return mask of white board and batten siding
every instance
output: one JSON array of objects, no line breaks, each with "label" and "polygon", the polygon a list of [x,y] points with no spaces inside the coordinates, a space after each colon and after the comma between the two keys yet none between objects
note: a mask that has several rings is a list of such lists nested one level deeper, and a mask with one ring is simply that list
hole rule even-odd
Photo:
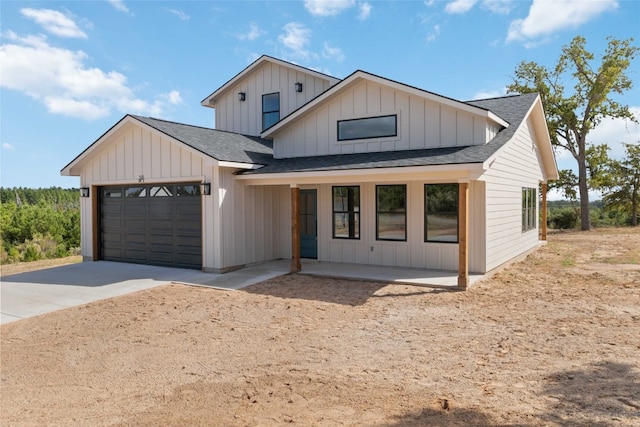
[{"label": "white board and batten siding", "polygon": [[[509,143],[502,148],[489,171],[482,175],[486,185],[487,257],[487,270],[490,270],[535,247],[539,244],[539,224],[535,229],[522,232],[522,188],[535,188],[539,198],[538,184],[545,179],[542,174],[538,150],[535,143],[535,136],[530,121],[523,123]],[[539,214],[539,202],[535,213]]]},{"label": "white board and batten siding", "polygon": [[[118,130],[103,147],[99,152],[92,153],[80,174],[82,187],[120,185],[134,185],[139,182],[151,183],[194,182],[212,181],[212,164],[206,162],[203,156],[187,146],[181,146],[146,127],[129,124]],[[94,256],[92,242],[93,226],[92,204],[90,198],[81,198],[81,221],[82,233],[81,250],[84,257]],[[203,218],[213,218],[214,210],[213,201],[203,196]],[[212,248],[207,248],[206,240],[203,254],[211,254]],[[204,224],[203,234],[211,226]]]},{"label": "white board and batten siding", "polygon": [[[427,269],[446,270],[458,270],[458,243],[438,243],[424,242],[424,184],[429,183],[424,181],[392,182],[391,184],[407,184],[407,241],[376,241],[376,218],[375,183],[345,184],[346,185],[360,185],[360,239],[333,239],[332,185],[305,186],[304,188],[316,188],[318,192],[318,261]],[[470,190],[470,255],[469,262],[470,270],[474,272],[484,272],[484,184],[480,182],[472,182]],[[390,184],[382,182],[378,184]]]},{"label": "white board and batten siding", "polygon": [[[280,118],[284,117],[308,102],[329,88],[330,81],[310,74],[271,62],[267,62],[226,91],[216,103],[215,125],[216,129],[244,134],[258,136],[262,131],[262,95],[280,92]],[[303,92],[295,92],[294,83],[303,83]],[[245,92],[245,101],[238,101],[238,92]]]},{"label": "white board and batten siding", "polygon": [[[485,144],[499,131],[499,127],[485,117],[451,107],[420,96],[364,79],[348,90],[343,90],[300,118],[296,123],[285,127],[274,136],[274,158],[284,158],[356,153],[478,145]],[[345,141],[338,141],[337,128],[337,121],[397,114],[397,136]]]},{"label": "white board and batten siding", "polygon": [[220,168],[220,202],[221,244],[223,249],[222,260],[222,268],[229,268],[258,262],[291,257],[290,196],[290,190],[288,186],[250,186],[234,178],[234,169],[226,168]]}]

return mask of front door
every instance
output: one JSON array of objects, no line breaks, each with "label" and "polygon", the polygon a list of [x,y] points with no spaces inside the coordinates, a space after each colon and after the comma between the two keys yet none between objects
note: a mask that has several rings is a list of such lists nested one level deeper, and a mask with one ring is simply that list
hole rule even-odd
[{"label": "front door", "polygon": [[299,213],[300,235],[300,258],[317,258],[317,190],[300,190],[300,209]]}]

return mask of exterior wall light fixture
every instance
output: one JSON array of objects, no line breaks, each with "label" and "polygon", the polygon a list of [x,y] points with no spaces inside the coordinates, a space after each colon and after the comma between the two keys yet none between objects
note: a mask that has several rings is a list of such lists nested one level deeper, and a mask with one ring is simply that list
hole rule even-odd
[{"label": "exterior wall light fixture", "polygon": [[304,83],[298,82],[294,84],[295,90],[295,91],[299,93],[302,92],[303,88],[303,84]]},{"label": "exterior wall light fixture", "polygon": [[246,97],[246,96],[245,92],[239,92],[238,95],[238,100],[241,101],[245,101]]},{"label": "exterior wall light fixture", "polygon": [[201,191],[202,195],[210,195],[211,193],[211,184],[209,183],[202,183],[201,186]]},{"label": "exterior wall light fixture", "polygon": [[85,198],[90,196],[90,189],[87,187],[83,187],[81,188],[80,189],[80,195]]}]

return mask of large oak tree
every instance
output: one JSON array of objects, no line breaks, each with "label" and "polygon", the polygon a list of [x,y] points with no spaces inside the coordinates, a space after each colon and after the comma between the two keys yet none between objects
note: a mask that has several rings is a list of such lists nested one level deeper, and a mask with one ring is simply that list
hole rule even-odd
[{"label": "large oak tree", "polygon": [[589,133],[605,118],[624,118],[636,122],[637,120],[627,106],[619,103],[612,98],[612,94],[622,94],[632,88],[632,81],[626,76],[626,71],[639,49],[632,45],[633,39],[621,40],[609,37],[606,50],[596,63],[594,54],[586,50],[586,40],[578,35],[564,48],[554,69],[549,69],[534,62],[521,62],[515,72],[512,83],[507,88],[510,93],[522,93],[539,92],[546,114],[551,139],[554,146],[568,150],[576,161],[578,168],[578,185],[581,214],[581,230],[590,230],[589,203],[589,159],[590,145],[587,139]]}]

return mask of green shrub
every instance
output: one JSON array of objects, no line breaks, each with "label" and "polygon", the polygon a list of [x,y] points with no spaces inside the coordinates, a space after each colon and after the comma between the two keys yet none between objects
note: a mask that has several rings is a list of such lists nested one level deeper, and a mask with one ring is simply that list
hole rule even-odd
[{"label": "green shrub", "polygon": [[557,209],[551,210],[548,215],[548,226],[553,229],[573,229],[577,227],[579,220],[579,216],[577,210],[571,207],[564,207]]}]

